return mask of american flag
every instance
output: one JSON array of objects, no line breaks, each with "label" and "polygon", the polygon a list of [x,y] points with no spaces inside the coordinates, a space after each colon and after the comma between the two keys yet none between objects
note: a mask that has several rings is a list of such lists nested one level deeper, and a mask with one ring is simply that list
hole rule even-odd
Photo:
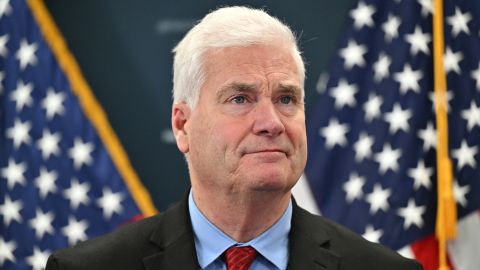
[{"label": "american flag", "polygon": [[[434,236],[436,209],[436,149],[437,145],[434,108],[433,81],[432,20],[433,4],[431,0],[361,0],[354,4],[348,15],[345,33],[340,40],[327,77],[325,87],[319,87],[317,101],[307,121],[309,149],[309,157],[305,173],[315,200],[322,214],[346,226],[371,241],[383,244],[407,256],[417,258],[427,270],[438,268],[438,254]],[[478,269],[480,260],[480,168],[480,1],[444,0],[445,45],[444,64],[448,86],[446,98],[448,102],[449,152],[453,161],[454,193],[458,210],[458,238],[448,244],[449,262],[454,270]]]},{"label": "american flag", "polygon": [[[18,270],[29,269],[39,270],[44,268],[48,256],[53,251],[108,232],[144,213],[131,191],[133,186],[141,193],[142,187],[132,182],[128,185],[119,168],[106,146],[105,135],[108,131],[106,119],[97,104],[87,92],[74,88],[79,86],[78,79],[75,85],[66,74],[64,68],[72,68],[71,62],[61,62],[51,46],[53,42],[62,50],[63,40],[56,33],[48,15],[41,1],[1,0],[0,5],[0,269]],[[44,30],[49,31],[51,41],[56,37],[50,44]],[[103,137],[99,136],[99,128],[103,128]],[[60,51],[67,57],[68,52]]]}]

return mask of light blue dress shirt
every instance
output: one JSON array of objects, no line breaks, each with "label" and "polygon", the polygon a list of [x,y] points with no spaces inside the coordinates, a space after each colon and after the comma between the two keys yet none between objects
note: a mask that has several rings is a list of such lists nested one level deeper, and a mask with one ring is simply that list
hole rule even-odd
[{"label": "light blue dress shirt", "polygon": [[246,243],[239,243],[229,237],[214,225],[200,212],[193,199],[192,191],[190,191],[189,198],[189,212],[194,233],[195,246],[199,264],[201,270],[225,270],[226,266],[222,256],[225,250],[232,246],[252,246],[258,253],[256,258],[249,269],[252,270],[286,270],[289,256],[289,240],[288,236],[291,228],[292,206],[292,202],[290,202],[285,212],[279,220],[271,227],[266,231],[257,237]]}]

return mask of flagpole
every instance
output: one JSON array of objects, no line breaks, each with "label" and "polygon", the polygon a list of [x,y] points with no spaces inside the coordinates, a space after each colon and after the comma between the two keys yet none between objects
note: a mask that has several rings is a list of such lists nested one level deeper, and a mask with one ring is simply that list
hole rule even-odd
[{"label": "flagpole", "polygon": [[434,78],[435,112],[436,112],[437,136],[437,207],[436,236],[438,240],[439,250],[439,270],[449,270],[447,259],[447,240],[455,239],[456,233],[456,204],[453,197],[452,172],[452,164],[449,157],[448,146],[448,127],[447,104],[447,85],[443,61],[444,49],[443,8],[443,0],[434,0],[433,24]]}]

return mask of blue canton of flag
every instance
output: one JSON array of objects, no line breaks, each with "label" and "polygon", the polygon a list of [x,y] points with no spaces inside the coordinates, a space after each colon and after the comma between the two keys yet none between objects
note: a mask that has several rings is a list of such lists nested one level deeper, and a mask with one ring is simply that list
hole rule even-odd
[{"label": "blue canton of flag", "polygon": [[[309,160],[305,172],[312,191],[322,214],[346,226],[371,241],[381,243],[408,256],[418,258],[427,269],[436,269],[435,264],[424,257],[435,257],[433,236],[435,227],[436,205],[436,148],[437,142],[435,122],[433,86],[432,16],[433,4],[431,0],[361,0],[349,11],[347,31],[341,39],[331,67],[327,85],[319,90],[318,101],[308,121]],[[445,40],[444,68],[447,75],[448,94],[442,98],[448,101],[449,148],[454,164],[454,194],[458,209],[458,238],[447,247],[453,269],[478,269],[480,262],[477,252],[480,245],[480,148],[480,2],[446,0],[444,4]]]},{"label": "blue canton of flag", "polygon": [[0,269],[18,270],[23,269],[44,269],[48,255],[53,251],[108,232],[142,213],[113,162],[95,128],[85,114],[77,96],[72,91],[72,86],[51,50],[26,1],[21,0],[15,1],[1,0],[0,8]]}]

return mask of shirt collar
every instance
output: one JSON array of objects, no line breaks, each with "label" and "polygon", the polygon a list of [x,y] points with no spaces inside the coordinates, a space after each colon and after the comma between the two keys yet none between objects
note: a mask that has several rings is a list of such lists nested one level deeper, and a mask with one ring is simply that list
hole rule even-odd
[{"label": "shirt collar", "polygon": [[292,207],[291,200],[286,210],[279,220],[271,227],[266,231],[257,237],[246,243],[238,243],[220,230],[213,224],[200,212],[193,199],[192,191],[190,191],[188,202],[190,216],[194,233],[194,238],[197,255],[200,266],[203,269],[220,257],[225,250],[234,245],[239,246],[252,246],[265,258],[280,269],[286,269],[288,262],[288,255],[289,249],[288,240],[288,236],[291,227]]}]

